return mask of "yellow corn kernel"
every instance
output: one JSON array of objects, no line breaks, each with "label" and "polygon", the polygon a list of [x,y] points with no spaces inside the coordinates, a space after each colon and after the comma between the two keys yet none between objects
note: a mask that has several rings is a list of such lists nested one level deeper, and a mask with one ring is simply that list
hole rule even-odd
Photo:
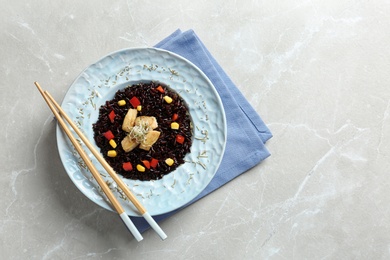
[{"label": "yellow corn kernel", "polygon": [[126,103],[126,101],[124,100],[119,100],[118,103],[119,106],[124,106]]},{"label": "yellow corn kernel", "polygon": [[139,164],[138,163],[136,167],[139,172],[145,172],[145,167]]},{"label": "yellow corn kernel", "polygon": [[116,141],[115,143],[114,139],[111,139],[109,142],[110,145],[115,149],[117,146]]},{"label": "yellow corn kernel", "polygon": [[173,100],[172,98],[168,96],[165,96],[163,97],[166,102],[166,103],[170,104]]},{"label": "yellow corn kernel", "polygon": [[179,130],[179,124],[176,122],[172,122],[171,125],[171,129],[177,130],[178,128]]},{"label": "yellow corn kernel", "polygon": [[117,156],[117,152],[114,150],[110,150],[107,152],[107,156],[110,157],[116,157]]},{"label": "yellow corn kernel", "polygon": [[167,158],[165,161],[165,162],[168,166],[172,166],[174,164],[174,160],[170,158]]},{"label": "yellow corn kernel", "polygon": [[137,111],[141,111],[142,110],[142,106],[140,105],[137,106]]}]

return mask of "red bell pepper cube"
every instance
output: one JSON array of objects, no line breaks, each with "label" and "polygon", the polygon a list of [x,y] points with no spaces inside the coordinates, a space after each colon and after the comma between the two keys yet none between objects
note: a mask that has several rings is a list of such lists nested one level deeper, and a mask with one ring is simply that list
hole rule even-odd
[{"label": "red bell pepper cube", "polygon": [[157,159],[153,158],[152,158],[150,162],[150,166],[155,169],[157,167],[158,161]]},{"label": "red bell pepper cube", "polygon": [[106,137],[107,140],[110,140],[114,138],[115,137],[111,130],[109,130],[106,132],[102,134]]},{"label": "red bell pepper cube", "polygon": [[185,140],[185,136],[184,138],[183,136],[178,134],[177,136],[176,134],[176,142],[182,144],[183,144]]},{"label": "red bell pepper cube", "polygon": [[131,162],[125,162],[124,164],[123,162],[122,168],[126,171],[131,171],[133,168]]},{"label": "red bell pepper cube", "polygon": [[114,120],[116,115],[113,109],[109,114],[108,116],[112,124],[113,122],[114,124]]},{"label": "red bell pepper cube", "polygon": [[135,108],[137,108],[137,106],[141,105],[141,103],[139,99],[135,96],[133,97],[129,100],[129,101],[131,105]]}]

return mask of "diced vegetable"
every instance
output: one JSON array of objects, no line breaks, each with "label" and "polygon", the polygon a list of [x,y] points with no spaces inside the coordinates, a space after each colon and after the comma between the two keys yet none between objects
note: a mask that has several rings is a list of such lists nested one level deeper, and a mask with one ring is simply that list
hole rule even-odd
[{"label": "diced vegetable", "polygon": [[171,125],[171,129],[175,130],[179,129],[179,124],[176,122],[172,122]]},{"label": "diced vegetable", "polygon": [[147,169],[150,169],[150,162],[147,160],[142,160],[142,162]]},{"label": "diced vegetable", "polygon": [[131,98],[129,102],[130,102],[130,103],[134,108],[138,108],[136,107],[142,104],[141,103],[139,99],[135,96]]},{"label": "diced vegetable", "polygon": [[167,158],[165,161],[165,162],[168,166],[172,166],[174,164],[174,160],[170,158]]},{"label": "diced vegetable", "polygon": [[117,145],[114,139],[111,139],[109,142],[109,143],[114,149],[118,146]]},{"label": "diced vegetable", "polygon": [[140,105],[137,106],[137,111],[141,111],[142,110],[142,106]]},{"label": "diced vegetable", "polygon": [[124,164],[123,162],[122,168],[126,171],[131,171],[133,168],[131,162],[125,162]]},{"label": "diced vegetable", "polygon": [[173,99],[172,98],[168,96],[164,96],[163,99],[164,97],[165,102],[169,104],[172,103]]},{"label": "diced vegetable", "polygon": [[184,138],[183,136],[178,134],[177,136],[176,134],[176,142],[182,144],[183,144],[185,140],[185,136]]},{"label": "diced vegetable", "polygon": [[117,156],[117,152],[114,150],[110,150],[107,152],[107,156],[110,157],[116,157]]},{"label": "diced vegetable", "polygon": [[156,168],[158,164],[158,160],[154,158],[152,158],[150,162],[150,166],[155,169]]},{"label": "diced vegetable", "polygon": [[106,131],[108,132],[103,133],[103,134],[107,140],[110,140],[114,138],[115,136],[113,134],[111,130]]},{"label": "diced vegetable", "polygon": [[137,164],[137,166],[136,167],[139,172],[145,172],[145,167],[141,166],[143,165]]},{"label": "diced vegetable", "polygon": [[161,93],[165,93],[164,88],[163,90],[162,86],[159,85],[159,86],[155,89]]},{"label": "diced vegetable", "polygon": [[176,114],[173,114],[172,119],[172,121],[176,121],[178,118],[178,114],[174,113]]},{"label": "diced vegetable", "polygon": [[109,114],[108,116],[111,122],[112,123],[113,123],[116,115],[113,109]]},{"label": "diced vegetable", "polygon": [[124,106],[126,103],[126,101],[124,100],[119,100],[118,103],[119,106]]}]

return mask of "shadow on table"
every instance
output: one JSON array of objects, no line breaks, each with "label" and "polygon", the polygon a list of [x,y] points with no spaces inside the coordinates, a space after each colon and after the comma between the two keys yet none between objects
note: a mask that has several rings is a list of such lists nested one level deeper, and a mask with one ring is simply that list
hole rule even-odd
[{"label": "shadow on table", "polygon": [[56,121],[53,120],[43,127],[47,128],[44,133],[40,144],[37,148],[37,165],[38,169],[42,169],[41,176],[43,182],[46,182],[45,188],[49,189],[50,200],[50,204],[55,205],[51,208],[56,212],[50,214],[60,215],[63,220],[64,218],[71,219],[70,225],[65,227],[69,229],[80,229],[92,230],[98,233],[98,236],[106,237],[115,237],[115,240],[130,241],[136,241],[122,223],[117,214],[101,208],[84,196],[72,182],[64,168],[59,156],[56,138]]}]

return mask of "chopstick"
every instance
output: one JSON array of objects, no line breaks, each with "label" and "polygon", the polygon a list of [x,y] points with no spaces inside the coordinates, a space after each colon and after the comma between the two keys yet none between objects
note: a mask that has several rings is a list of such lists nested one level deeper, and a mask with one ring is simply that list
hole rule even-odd
[{"label": "chopstick", "polygon": [[125,212],[123,208],[112,193],[105,181],[102,178],[94,166],[77,141],[73,136],[71,132],[62,118],[63,117],[69,124],[96,158],[101,164],[107,172],[118,185],[144,218],[149,224],[163,240],[167,238],[167,236],[139,201],[132,193],[124,182],[118,176],[107,162],[82,133],[65,112],[49,93],[47,91],[43,91],[38,82],[33,82],[36,86],[57,119],[64,131],[67,135],[86,164],[111,203],[134,236],[139,241],[143,239],[141,235]]},{"label": "chopstick", "polygon": [[132,222],[119,202],[115,197],[106,183],[100,175],[100,174],[96,169],[87,155],[73,135],[60,115],[53,105],[51,103],[48,97],[36,81],[35,84],[48,105],[57,119],[60,125],[66,134],[85,163],[109,200],[129,230],[133,235],[137,241],[141,241],[143,238],[135,226]]}]

